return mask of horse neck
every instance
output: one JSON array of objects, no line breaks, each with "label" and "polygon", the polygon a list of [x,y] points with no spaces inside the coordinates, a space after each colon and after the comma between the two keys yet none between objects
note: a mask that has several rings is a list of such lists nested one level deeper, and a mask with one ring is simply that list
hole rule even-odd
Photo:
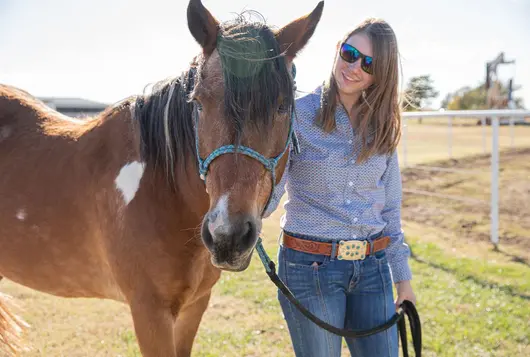
[{"label": "horse neck", "polygon": [[[162,217],[172,210],[173,217],[170,219],[175,220],[174,212],[186,210],[189,214],[202,218],[209,208],[209,199],[205,189],[204,182],[199,178],[198,165],[194,150],[195,146],[194,135],[189,133],[189,126],[192,120],[191,114],[182,116],[178,113],[177,118],[170,118],[177,123],[171,127],[176,128],[176,132],[170,133],[170,137],[180,144],[172,144],[174,159],[178,160],[171,166],[167,160],[164,139],[163,124],[164,116],[158,111],[149,106],[149,99],[143,98],[138,98],[129,104],[131,110],[126,113],[130,115],[136,156],[141,164],[146,166],[142,184],[145,188],[142,200],[153,210],[163,209]],[[178,96],[180,88],[176,88],[174,95]]]},{"label": "horse neck", "polygon": [[126,215],[144,227],[155,225],[165,233],[160,239],[178,242],[183,230],[188,230],[197,227],[208,208],[209,202],[203,184],[196,171],[193,160],[188,160],[187,175],[176,172],[173,181],[169,179],[163,165],[156,165],[141,154],[140,125],[133,117],[130,102],[109,111],[97,118],[98,124],[79,139],[78,154],[74,161],[81,163],[80,171],[84,172],[85,187],[99,197],[96,201],[105,203],[111,217],[118,213]]}]

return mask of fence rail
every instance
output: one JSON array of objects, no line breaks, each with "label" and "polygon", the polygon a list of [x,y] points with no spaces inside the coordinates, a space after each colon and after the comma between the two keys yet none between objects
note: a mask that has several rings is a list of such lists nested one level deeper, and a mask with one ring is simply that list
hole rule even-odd
[{"label": "fence rail", "polygon": [[[411,112],[406,112],[402,113],[403,122],[402,143],[402,158],[404,166],[408,168],[407,155],[408,148],[407,127],[407,121],[411,119],[448,118],[448,155],[452,158],[453,138],[453,118],[481,119],[483,141],[483,149],[486,153],[486,133],[485,126],[486,118],[490,118],[491,122],[492,131],[490,168],[491,172],[491,186],[490,209],[491,228],[490,239],[496,249],[499,243],[499,129],[501,117],[508,117],[510,127],[511,145],[514,146],[514,126],[515,118],[523,118],[530,117],[530,110],[510,110],[474,110]],[[472,170],[464,170],[441,168],[422,166],[415,166],[415,168],[428,170],[449,171],[454,171],[470,173],[477,173]],[[440,196],[431,192],[411,189],[405,189],[406,192],[431,196]],[[469,198],[455,197],[443,195],[444,198],[462,201],[474,202],[479,200]]]}]

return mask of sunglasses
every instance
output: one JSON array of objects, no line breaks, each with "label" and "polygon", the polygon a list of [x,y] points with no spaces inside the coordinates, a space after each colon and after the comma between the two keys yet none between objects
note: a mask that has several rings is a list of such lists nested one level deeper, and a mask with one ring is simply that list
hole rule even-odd
[{"label": "sunglasses", "polygon": [[371,75],[373,74],[373,58],[369,56],[362,54],[359,50],[352,46],[347,43],[342,43],[340,49],[339,53],[341,58],[345,61],[349,63],[354,63],[361,58],[361,69],[367,73]]}]

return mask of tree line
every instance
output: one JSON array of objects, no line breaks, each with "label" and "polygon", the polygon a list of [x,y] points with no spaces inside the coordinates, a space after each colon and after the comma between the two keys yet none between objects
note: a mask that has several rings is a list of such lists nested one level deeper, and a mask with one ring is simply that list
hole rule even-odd
[{"label": "tree line", "polygon": [[[439,92],[435,88],[433,79],[428,74],[409,78],[406,88],[402,94],[402,107],[404,111],[417,111],[424,110],[430,106],[433,99],[439,96]],[[449,110],[476,110],[487,109],[487,93],[485,83],[481,83],[476,86],[465,86],[445,95],[441,102],[440,107]],[[518,97],[513,97],[517,108],[524,108],[523,99]],[[501,94],[504,95],[508,93],[508,89],[506,85],[501,82]]]}]

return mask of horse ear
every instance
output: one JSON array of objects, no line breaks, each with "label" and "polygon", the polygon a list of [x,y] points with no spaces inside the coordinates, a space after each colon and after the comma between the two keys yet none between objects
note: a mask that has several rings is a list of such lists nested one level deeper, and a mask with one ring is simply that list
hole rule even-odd
[{"label": "horse ear", "polygon": [[210,55],[216,47],[217,37],[219,26],[219,21],[213,17],[211,13],[206,9],[200,0],[190,0],[187,10],[187,14],[188,28],[195,39],[201,46],[205,55]]},{"label": "horse ear", "polygon": [[320,1],[316,7],[312,12],[301,17],[295,20],[278,30],[275,34],[275,36],[280,46],[280,50],[286,54],[288,61],[292,61],[296,55],[307,43],[312,36],[320,20],[323,11],[324,1]]}]

